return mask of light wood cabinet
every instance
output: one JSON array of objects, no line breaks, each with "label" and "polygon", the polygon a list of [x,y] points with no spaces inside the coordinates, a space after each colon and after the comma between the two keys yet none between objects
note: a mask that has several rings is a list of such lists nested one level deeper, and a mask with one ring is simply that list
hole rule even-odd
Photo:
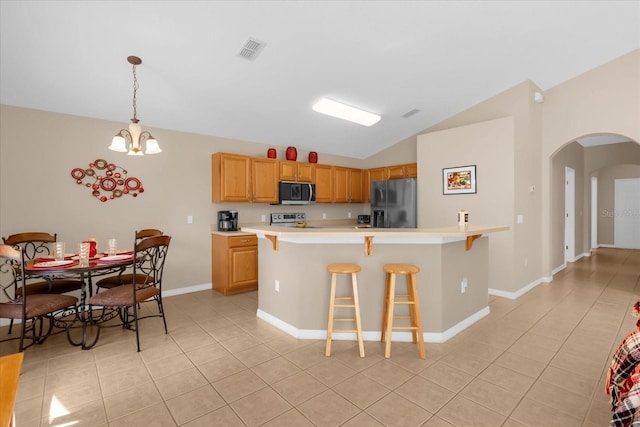
[{"label": "light wood cabinet", "polygon": [[370,200],[371,183],[375,181],[381,181],[389,179],[389,168],[385,167],[381,167],[367,170],[367,177],[364,181],[363,189],[364,195],[364,202],[369,204]]},{"label": "light wood cabinet", "polygon": [[212,288],[224,295],[229,295],[256,290],[258,286],[258,244],[256,235],[228,236],[218,234],[212,234],[212,265]]},{"label": "light wood cabinet", "polygon": [[417,163],[412,163],[408,164],[398,165],[388,167],[389,173],[389,179],[413,178],[417,178]]},{"label": "light wood cabinet", "polygon": [[311,163],[303,163],[292,161],[279,161],[279,181],[315,182],[315,164]]},{"label": "light wood cabinet", "polygon": [[278,199],[278,162],[273,159],[260,158],[226,153],[214,153],[212,157],[212,202],[245,202],[276,203]]},{"label": "light wood cabinet", "polygon": [[316,164],[315,169],[316,199],[316,203],[330,203],[333,201],[334,183],[333,166],[328,165]]},{"label": "light wood cabinet", "polygon": [[227,153],[215,153],[212,157],[212,202],[278,203],[278,181],[312,182],[316,184],[316,203],[370,203],[370,183],[374,181],[417,177],[417,163],[412,163],[364,170],[346,167],[254,157]]},{"label": "light wood cabinet", "polygon": [[336,166],[334,168],[334,182],[333,203],[361,203],[363,200],[363,170],[337,166]]},{"label": "light wood cabinet", "polygon": [[251,158],[252,175],[251,184],[252,184],[251,195],[251,202],[260,203],[274,203],[278,202],[278,163],[276,160],[261,158]]},{"label": "light wood cabinet", "polygon": [[349,202],[352,203],[362,203],[364,200],[364,193],[363,189],[364,181],[364,171],[360,169],[349,169],[349,187],[350,191]]}]

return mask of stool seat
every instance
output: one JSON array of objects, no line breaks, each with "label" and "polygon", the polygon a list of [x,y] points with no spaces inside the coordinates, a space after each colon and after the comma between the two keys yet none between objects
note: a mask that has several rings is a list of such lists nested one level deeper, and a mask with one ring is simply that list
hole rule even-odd
[{"label": "stool seat", "polygon": [[336,264],[331,264],[326,267],[327,271],[332,272],[330,273],[347,274],[356,273],[361,271],[361,266],[356,264],[348,263],[334,263]]},{"label": "stool seat", "polygon": [[[331,355],[331,345],[333,332],[355,333],[357,338],[360,357],[365,357],[364,351],[358,294],[356,273],[361,271],[361,265],[350,263],[336,263],[326,266],[327,271],[331,273],[331,282],[329,311],[325,353],[327,357]],[[348,296],[336,296],[337,280],[337,274],[351,274],[352,295]],[[335,309],[343,310],[352,309],[355,317],[335,317]],[[343,322],[355,324],[355,329],[334,329],[334,322]]]},{"label": "stool seat", "polygon": [[408,264],[384,264],[383,269],[386,273],[405,274],[414,274],[419,272],[420,268],[414,265]]},{"label": "stool seat", "polygon": [[[419,351],[420,358],[425,359],[426,357],[422,325],[416,281],[416,275],[421,269],[415,265],[398,263],[383,264],[383,270],[386,274],[385,285],[385,292],[381,333],[381,342],[385,342],[385,358],[390,358],[391,338],[393,329],[398,330],[411,331],[413,343],[417,343]],[[407,292],[403,294],[396,293],[396,274],[406,275],[407,288]],[[396,305],[407,306],[409,311],[408,315],[394,315],[394,309]],[[393,326],[394,319],[400,319],[409,320],[410,326]]]}]

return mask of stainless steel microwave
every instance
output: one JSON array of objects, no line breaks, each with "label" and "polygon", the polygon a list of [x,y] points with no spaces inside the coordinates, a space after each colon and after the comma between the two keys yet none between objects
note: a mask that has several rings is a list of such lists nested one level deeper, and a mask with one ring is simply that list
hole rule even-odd
[{"label": "stainless steel microwave", "polygon": [[315,183],[284,181],[279,181],[279,204],[286,205],[298,205],[315,204],[316,199],[315,188]]}]

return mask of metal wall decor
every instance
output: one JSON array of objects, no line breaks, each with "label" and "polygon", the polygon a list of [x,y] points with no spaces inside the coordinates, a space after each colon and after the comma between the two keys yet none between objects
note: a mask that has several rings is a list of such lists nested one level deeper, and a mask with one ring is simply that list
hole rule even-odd
[{"label": "metal wall decor", "polygon": [[92,190],[92,195],[103,202],[121,197],[123,195],[129,195],[136,197],[145,191],[140,180],[134,177],[127,177],[127,170],[103,159],[97,159],[91,163],[87,169],[79,168],[72,169],[71,174],[76,183],[84,186]]}]

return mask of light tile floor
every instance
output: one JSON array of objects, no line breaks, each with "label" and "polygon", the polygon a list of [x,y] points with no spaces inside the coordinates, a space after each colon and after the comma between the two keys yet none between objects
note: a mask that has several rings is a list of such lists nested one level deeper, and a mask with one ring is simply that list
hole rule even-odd
[{"label": "light tile floor", "polygon": [[[160,319],[144,319],[141,328],[142,352],[136,353],[134,333],[116,328],[105,329],[96,348],[85,352],[68,344],[64,334],[54,335],[42,345],[26,350],[15,413],[18,427],[47,426],[340,426],[490,426],[599,427],[607,425],[611,411],[604,390],[606,365],[621,339],[633,329],[635,320],[630,314],[640,288],[640,251],[601,248],[558,273],[550,284],[542,284],[516,300],[491,297],[491,314],[444,344],[427,344],[427,360],[419,359],[415,344],[393,343],[391,359],[385,361],[383,345],[366,341],[366,358],[360,359],[354,342],[334,341],[332,357],[324,357],[324,341],[296,340],[256,318],[257,292],[226,298],[210,290],[164,299],[170,333],[165,336]],[[15,342],[0,344],[0,354],[15,352]]]}]

